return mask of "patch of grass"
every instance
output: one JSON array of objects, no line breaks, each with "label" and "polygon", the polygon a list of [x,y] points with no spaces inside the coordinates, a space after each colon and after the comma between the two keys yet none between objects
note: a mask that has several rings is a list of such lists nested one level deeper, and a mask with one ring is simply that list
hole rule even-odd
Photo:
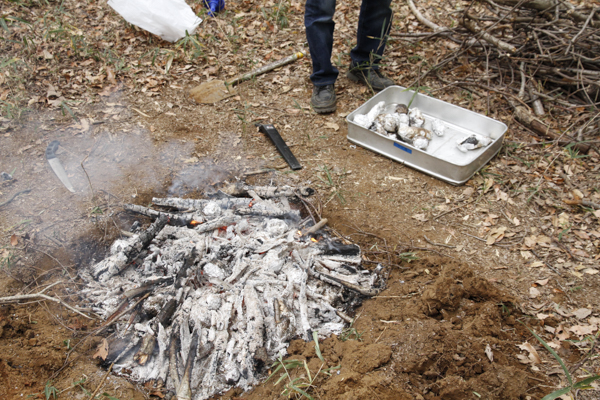
[{"label": "patch of grass", "polygon": [[570,159],[579,159],[589,157],[589,155],[585,155],[579,154],[579,151],[573,147],[578,143],[570,143],[565,147],[565,151]]},{"label": "patch of grass", "polygon": [[398,256],[399,257],[401,261],[409,263],[412,261],[417,260],[419,259],[414,252],[407,252],[403,253],[399,253]]},{"label": "patch of grass", "polygon": [[331,197],[326,201],[325,205],[329,203],[336,195],[341,205],[345,205],[346,201],[343,195],[342,191],[340,187],[340,179],[334,180],[332,173],[327,166],[322,166],[319,170],[321,172],[317,176],[323,183],[329,187],[332,193]]},{"label": "patch of grass", "polygon": [[48,400],[52,398],[53,399],[57,399],[58,393],[59,393],[56,387],[53,386],[53,382],[52,381],[48,381],[45,386],[44,391],[45,399]]},{"label": "patch of grass", "polygon": [[[320,373],[331,376],[331,371],[340,369],[341,365],[324,369],[323,368],[326,364],[321,352],[318,340],[318,332],[313,331],[313,337],[315,344],[315,352],[317,356],[322,363],[318,371],[313,375],[308,367],[306,360],[285,360],[280,356],[278,360],[272,365],[273,371],[269,376],[265,383],[269,381],[277,372],[284,371],[274,385],[278,385],[287,379],[288,380],[285,384],[281,393],[282,396],[298,398],[305,398],[311,400],[316,400],[309,393],[315,386],[315,382]],[[300,376],[292,378],[291,371],[299,369]]]},{"label": "patch of grass", "polygon": [[[560,356],[539,336],[530,328],[525,325],[532,334],[554,358],[557,360],[564,372],[568,382],[568,386],[555,391],[543,397],[541,400],[553,400],[572,391],[581,390],[592,389],[591,384],[595,381],[600,379],[600,375],[592,375],[584,379],[574,383],[571,373]],[[593,337],[587,337],[595,342],[597,339],[597,335]]]},{"label": "patch of grass", "polygon": [[348,328],[343,329],[338,338],[341,341],[353,340],[362,341],[362,336],[364,332],[363,333],[359,333],[355,327],[353,325],[355,321],[353,318],[352,322]]}]

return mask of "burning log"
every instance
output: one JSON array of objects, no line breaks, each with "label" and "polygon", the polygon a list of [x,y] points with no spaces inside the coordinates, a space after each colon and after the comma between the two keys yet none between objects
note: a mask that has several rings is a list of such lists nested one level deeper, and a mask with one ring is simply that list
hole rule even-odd
[{"label": "burning log", "polygon": [[220,190],[224,193],[233,196],[244,196],[249,195],[249,191],[253,191],[254,193],[262,198],[292,197],[299,195],[298,194],[304,197],[311,196],[315,191],[311,188],[306,187],[302,188],[296,188],[288,186],[275,187],[267,186],[252,186],[241,183],[235,183],[237,184],[232,184]]},{"label": "burning log", "polygon": [[114,275],[119,273],[129,265],[141,252],[145,248],[149,245],[152,240],[167,223],[167,218],[161,215],[148,229],[137,236],[124,240],[119,240],[114,243],[111,249],[112,256],[104,260],[96,265],[91,272],[93,276],[101,282],[104,282]]},{"label": "burning log", "polygon": [[[262,378],[269,362],[284,354],[291,339],[299,336],[307,341],[315,330],[322,336],[339,333],[351,319],[341,308],[348,309],[348,302],[359,303],[361,298],[378,293],[379,275],[362,269],[360,247],[336,242],[325,235],[318,243],[297,234],[301,227],[299,213],[278,197],[252,202],[248,197],[205,200],[179,199],[153,199],[154,204],[189,210],[204,222],[195,226],[179,224],[180,219],[172,217],[168,225],[165,212],[143,233],[112,247],[108,258],[89,268],[90,274],[82,274],[89,284],[83,292],[91,308],[104,317],[114,316],[112,322],[118,338],[132,332],[138,351],[130,351],[114,364],[114,370],[138,381],[161,379],[169,390],[175,391],[177,399],[203,400],[234,386],[248,389]],[[247,187],[264,197],[268,191]],[[291,189],[287,192],[272,190],[278,196],[296,191]],[[124,314],[133,311],[126,322]],[[176,217],[186,214],[171,213]],[[136,307],[128,306],[135,301]]]},{"label": "burning log", "polygon": [[191,224],[193,220],[194,221],[202,223],[204,221],[203,217],[197,214],[185,214],[183,215],[158,211],[143,206],[130,204],[125,204],[124,207],[125,210],[130,211],[144,215],[154,219],[164,216],[171,224],[176,225],[183,226]]}]

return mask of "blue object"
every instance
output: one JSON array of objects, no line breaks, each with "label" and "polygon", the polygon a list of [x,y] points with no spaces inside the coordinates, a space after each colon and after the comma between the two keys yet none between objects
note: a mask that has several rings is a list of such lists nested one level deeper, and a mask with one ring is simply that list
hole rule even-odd
[{"label": "blue object", "polygon": [[225,0],[204,0],[204,5],[208,10],[208,15],[212,17],[214,17],[216,13],[224,9],[225,5]]},{"label": "blue object", "polygon": [[[313,73],[310,78],[314,85],[319,86],[334,84],[337,78],[339,71],[331,62],[334,26],[333,16],[335,11],[336,0],[306,0],[304,23],[306,28],[306,33],[313,65]],[[357,33],[357,44],[350,53],[353,67],[367,65],[374,69],[378,69],[378,64],[385,48],[385,39],[370,39],[369,37],[379,38],[384,37],[388,34],[391,24],[392,12],[390,6],[392,0],[363,0],[361,5]]]},{"label": "blue object", "polygon": [[412,154],[412,150],[399,144],[395,142],[394,141],[394,146],[410,154]]}]

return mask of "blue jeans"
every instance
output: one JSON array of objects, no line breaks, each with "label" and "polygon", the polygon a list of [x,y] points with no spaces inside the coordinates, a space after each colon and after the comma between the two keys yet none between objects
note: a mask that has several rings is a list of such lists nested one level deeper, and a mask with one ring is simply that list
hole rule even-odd
[{"label": "blue jeans", "polygon": [[[339,72],[331,62],[334,26],[333,16],[335,11],[336,0],[307,0],[305,8],[305,21],[306,33],[313,65],[313,73],[310,78],[314,85],[323,86],[335,83]],[[385,48],[385,37],[388,33],[391,26],[392,12],[390,6],[392,0],[362,0],[357,31],[357,44],[350,53],[352,63],[351,67],[367,67],[378,69],[378,65]]]}]

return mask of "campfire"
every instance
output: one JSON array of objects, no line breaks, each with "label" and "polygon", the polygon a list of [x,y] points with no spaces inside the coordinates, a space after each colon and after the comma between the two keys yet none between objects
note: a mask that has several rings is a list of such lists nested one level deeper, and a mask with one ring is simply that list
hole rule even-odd
[{"label": "campfire", "polygon": [[148,228],[127,239],[114,241],[108,257],[87,269],[83,274],[88,286],[83,293],[92,309],[111,323],[115,333],[111,336],[106,362],[114,364],[113,370],[137,381],[159,380],[180,399],[205,399],[236,386],[248,390],[265,376],[273,360],[284,355],[291,339],[311,340],[314,331],[321,337],[338,334],[351,322],[350,314],[362,297],[376,294],[380,285],[379,270],[367,271],[361,267],[361,252],[358,246],[341,242],[317,227],[310,216],[304,219],[292,199],[309,195],[313,192],[308,188],[274,187],[251,187],[239,184],[231,186],[211,199],[154,198],[153,205],[174,210],[168,212],[129,204],[125,208],[151,217],[155,220]]}]

